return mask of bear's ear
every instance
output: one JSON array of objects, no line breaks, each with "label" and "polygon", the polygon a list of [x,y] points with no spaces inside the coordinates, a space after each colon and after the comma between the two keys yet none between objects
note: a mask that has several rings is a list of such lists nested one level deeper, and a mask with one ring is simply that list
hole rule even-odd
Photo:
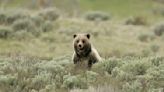
[{"label": "bear's ear", "polygon": [[90,34],[87,33],[86,35],[89,40],[90,38]]},{"label": "bear's ear", "polygon": [[76,34],[74,34],[73,37],[74,38],[78,35]]}]

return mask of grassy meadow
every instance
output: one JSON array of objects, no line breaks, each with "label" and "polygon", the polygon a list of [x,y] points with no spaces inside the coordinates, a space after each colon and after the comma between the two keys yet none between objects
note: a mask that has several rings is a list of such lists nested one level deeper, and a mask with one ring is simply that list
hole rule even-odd
[{"label": "grassy meadow", "polygon": [[[164,16],[164,3],[160,0],[78,0],[80,1],[72,0],[69,1],[65,0],[62,1],[58,0],[47,0],[51,2],[50,7],[45,8],[31,4],[33,0],[29,1],[23,0],[15,0],[0,1],[0,75],[0,92],[163,92],[164,90]],[[101,62],[95,64],[89,72],[87,69],[76,68],[72,60],[73,48],[72,44],[73,40],[73,34],[82,32],[89,33],[91,34],[91,42],[98,51],[104,60]]]}]

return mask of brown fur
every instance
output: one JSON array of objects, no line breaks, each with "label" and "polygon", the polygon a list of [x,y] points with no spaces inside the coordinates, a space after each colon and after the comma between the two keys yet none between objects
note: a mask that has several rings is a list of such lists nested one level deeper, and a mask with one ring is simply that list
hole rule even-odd
[{"label": "brown fur", "polygon": [[82,33],[84,34],[76,34],[75,33],[73,42],[74,48],[73,60],[74,64],[79,64],[77,63],[85,62],[86,60],[87,64],[87,67],[90,68],[93,66],[91,65],[101,60],[101,58],[98,53],[96,49],[93,48],[91,44],[89,38],[90,40],[90,34],[86,34]]}]

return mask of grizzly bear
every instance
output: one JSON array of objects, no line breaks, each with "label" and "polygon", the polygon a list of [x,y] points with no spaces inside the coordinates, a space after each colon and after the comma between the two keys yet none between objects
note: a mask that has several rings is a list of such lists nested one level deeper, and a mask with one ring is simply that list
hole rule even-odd
[{"label": "grizzly bear", "polygon": [[91,45],[90,40],[90,34],[85,33],[81,33],[79,34],[75,34],[73,35],[74,39],[73,42],[74,49],[73,60],[74,64],[78,64],[80,62],[87,62],[86,66],[90,69],[94,63],[99,62],[97,61],[101,61],[101,58],[96,49]]}]

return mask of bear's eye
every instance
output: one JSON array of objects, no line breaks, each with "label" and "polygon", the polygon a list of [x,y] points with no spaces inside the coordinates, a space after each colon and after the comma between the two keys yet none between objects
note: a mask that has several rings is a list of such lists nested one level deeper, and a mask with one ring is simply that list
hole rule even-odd
[{"label": "bear's eye", "polygon": [[82,42],[85,43],[84,39]]},{"label": "bear's eye", "polygon": [[79,41],[80,40],[75,41],[78,43]]}]

